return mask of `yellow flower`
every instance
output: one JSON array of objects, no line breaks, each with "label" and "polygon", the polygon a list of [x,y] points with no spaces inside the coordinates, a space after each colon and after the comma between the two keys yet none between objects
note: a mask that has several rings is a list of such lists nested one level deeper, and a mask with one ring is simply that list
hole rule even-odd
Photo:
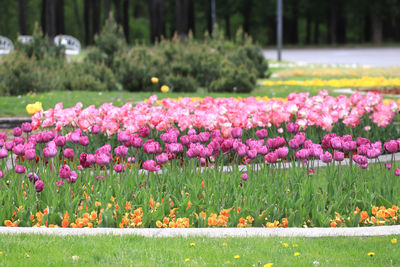
[{"label": "yellow flower", "polygon": [[152,83],[155,84],[159,82],[159,79],[156,77],[152,77],[151,80]]},{"label": "yellow flower", "polygon": [[36,113],[41,111],[42,109],[42,103],[40,102],[36,102],[33,104],[28,104],[26,107],[26,111],[27,109],[28,114],[32,115]]},{"label": "yellow flower", "polygon": [[372,257],[376,254],[374,252],[370,252],[369,251],[368,256]]},{"label": "yellow flower", "polygon": [[187,258],[183,261],[188,262],[191,260],[188,258]]},{"label": "yellow flower", "polygon": [[265,267],[272,267],[273,265],[273,263],[268,263],[263,266]]},{"label": "yellow flower", "polygon": [[235,259],[239,259],[240,257],[240,255],[235,255],[234,257]]},{"label": "yellow flower", "polygon": [[191,245],[189,246],[195,246],[195,243],[193,242],[189,244]]},{"label": "yellow flower", "polygon": [[161,91],[164,93],[168,93],[169,91],[169,87],[167,85],[163,85],[161,88]]},{"label": "yellow flower", "polygon": [[293,247],[298,247],[298,244],[293,244]]},{"label": "yellow flower", "polygon": [[285,247],[288,247],[290,245],[287,243],[283,243],[281,244]]},{"label": "yellow flower", "polygon": [[225,242],[221,244],[223,245],[221,246],[227,246],[227,243]]},{"label": "yellow flower", "polygon": [[74,255],[73,257],[72,255],[72,260],[75,261],[79,260],[79,256]]},{"label": "yellow flower", "polygon": [[294,255],[296,257],[300,255],[300,253],[299,252],[295,252]]},{"label": "yellow flower", "polygon": [[3,251],[0,251],[0,255],[3,255]]},{"label": "yellow flower", "polygon": [[395,238],[394,237],[391,241],[392,244],[396,244],[397,243],[397,239]]}]

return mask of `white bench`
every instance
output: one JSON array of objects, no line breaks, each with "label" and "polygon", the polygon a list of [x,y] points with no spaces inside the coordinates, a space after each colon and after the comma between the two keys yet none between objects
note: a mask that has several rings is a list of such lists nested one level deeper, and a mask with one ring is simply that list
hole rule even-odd
[{"label": "white bench", "polygon": [[14,46],[11,40],[3,36],[0,36],[0,54],[9,54],[14,48]]},{"label": "white bench", "polygon": [[27,35],[21,35],[19,36],[18,37],[18,41],[21,43],[26,44],[34,42],[34,40],[33,36]]},{"label": "white bench", "polygon": [[65,54],[68,55],[78,55],[80,51],[81,47],[81,45],[79,41],[74,37],[67,35],[57,35],[54,39],[54,44],[57,45],[61,45],[65,46]]}]

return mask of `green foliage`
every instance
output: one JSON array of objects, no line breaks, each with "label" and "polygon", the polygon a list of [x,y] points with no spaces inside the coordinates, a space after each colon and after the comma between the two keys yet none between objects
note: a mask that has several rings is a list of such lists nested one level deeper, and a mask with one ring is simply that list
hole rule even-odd
[{"label": "green foliage", "polygon": [[126,48],[126,44],[122,30],[120,26],[116,22],[112,14],[111,13],[109,18],[106,22],[100,34],[95,36],[95,48],[90,50],[87,57],[89,61],[97,63],[103,62],[109,67],[113,65],[115,54],[123,52]]},{"label": "green foliage", "polygon": [[[215,35],[214,39],[208,38],[203,42],[197,41],[190,37],[185,41],[179,41],[177,37],[170,40],[163,40],[151,48],[140,45],[136,45],[127,52],[116,53],[112,67],[119,81],[125,90],[132,91],[145,91],[158,90],[162,84],[168,85],[175,91],[195,92],[197,87],[204,87],[216,92],[249,92],[256,86],[256,77],[263,77],[268,67],[259,47],[253,44],[249,38],[241,38],[236,41],[226,41],[222,35]],[[160,81],[159,86],[152,85],[150,80],[153,76],[158,77]],[[104,53],[97,56],[104,57]]]},{"label": "green foliage", "polygon": [[44,36],[38,24],[39,23],[35,23],[35,24],[32,36],[34,41],[27,43],[16,42],[15,48],[17,53],[21,53],[30,58],[33,57],[38,60],[43,60],[47,56],[49,56],[61,59],[65,57],[65,47],[61,45],[55,45],[51,46],[47,37],[48,36]]}]

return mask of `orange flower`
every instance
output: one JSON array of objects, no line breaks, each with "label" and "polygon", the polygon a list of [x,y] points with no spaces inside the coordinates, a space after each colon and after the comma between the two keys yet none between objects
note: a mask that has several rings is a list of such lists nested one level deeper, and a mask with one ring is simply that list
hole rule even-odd
[{"label": "orange flower", "polygon": [[130,211],[131,209],[131,202],[127,201],[125,204],[125,207],[126,211]]},{"label": "orange flower", "polygon": [[163,222],[163,224],[168,224],[170,220],[168,217],[164,217]]},{"label": "orange flower", "polygon": [[199,213],[199,216],[203,218],[204,220],[206,217],[206,213],[203,211]]},{"label": "orange flower", "polygon": [[159,221],[157,221],[156,224],[157,227],[160,228],[164,225]]},{"label": "orange flower", "polygon": [[68,219],[69,217],[68,211],[67,210],[63,216],[64,219]]},{"label": "orange flower", "polygon": [[185,209],[189,209],[191,207],[192,203],[190,200],[187,205],[187,208]]},{"label": "orange flower", "polygon": [[287,228],[288,226],[288,222],[287,218],[282,218],[282,223],[283,227]]},{"label": "orange flower", "polygon": [[374,206],[373,206],[372,209],[372,213],[375,217],[378,209],[378,207]]},{"label": "orange flower", "polygon": [[139,208],[135,210],[134,213],[135,216],[140,216],[142,212],[142,208]]},{"label": "orange flower", "polygon": [[9,220],[5,220],[4,222],[5,226],[10,227],[14,226],[13,225],[13,223]]},{"label": "orange flower", "polygon": [[151,209],[154,209],[154,201],[151,197],[149,201],[149,207],[150,205]]},{"label": "orange flower", "polygon": [[368,218],[368,213],[365,211],[363,211],[359,214],[361,215],[360,222],[361,222],[366,219]]},{"label": "orange flower", "polygon": [[119,205],[117,204],[115,204],[115,209],[118,210],[119,210]]},{"label": "orange flower", "polygon": [[95,203],[96,208],[97,207],[101,206],[101,202],[97,201]]},{"label": "orange flower", "polygon": [[63,225],[61,226],[65,228],[68,227],[69,223],[69,220],[65,218],[64,217],[64,220],[63,220],[61,225]]},{"label": "orange flower", "polygon": [[331,221],[330,224],[331,227],[336,227],[337,225],[335,221]]},{"label": "orange flower", "polygon": [[201,185],[203,189],[205,185],[203,180]]},{"label": "orange flower", "polygon": [[240,224],[244,225],[246,222],[247,221],[243,218],[240,218],[239,220],[239,224]]},{"label": "orange flower", "polygon": [[96,219],[97,217],[97,213],[94,211],[92,211],[90,215],[90,220],[92,220],[92,221]]}]

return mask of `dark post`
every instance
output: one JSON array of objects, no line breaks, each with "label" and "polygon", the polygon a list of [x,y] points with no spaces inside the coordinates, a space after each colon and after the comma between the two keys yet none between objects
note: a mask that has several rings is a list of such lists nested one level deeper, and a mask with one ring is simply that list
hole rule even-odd
[{"label": "dark post", "polygon": [[283,5],[282,1],[284,0],[277,0],[277,53],[278,51],[277,60],[280,61],[281,61],[281,57],[282,41],[283,24],[282,19],[282,11]]},{"label": "dark post", "polygon": [[215,33],[214,32],[215,26],[216,15],[216,11],[215,0],[211,0],[211,34]]}]

